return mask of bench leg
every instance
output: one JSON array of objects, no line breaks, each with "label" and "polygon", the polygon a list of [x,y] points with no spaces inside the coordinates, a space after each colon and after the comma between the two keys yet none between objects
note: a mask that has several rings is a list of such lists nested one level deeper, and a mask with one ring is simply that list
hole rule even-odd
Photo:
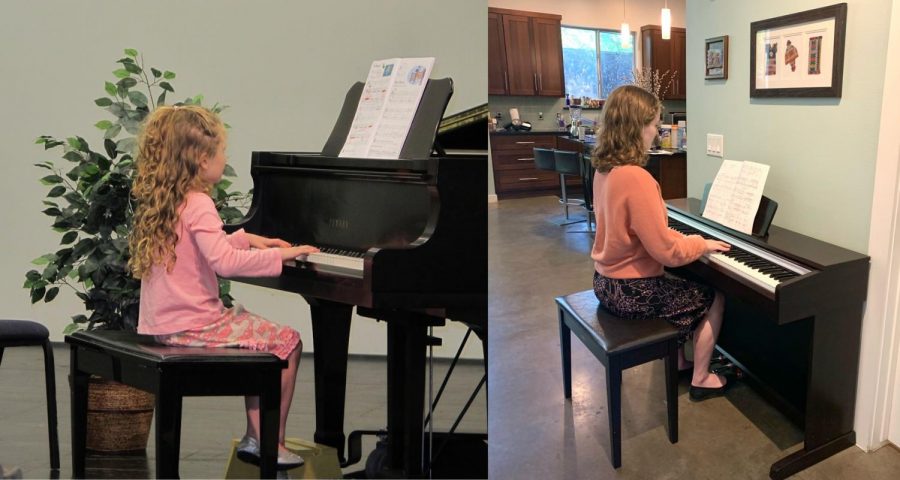
[{"label": "bench leg", "polygon": [[621,465],[621,390],[622,372],[617,360],[610,357],[607,367],[607,383],[608,409],[612,459],[613,468],[619,468]]},{"label": "bench leg", "polygon": [[60,468],[58,439],[57,416],[56,396],[54,362],[52,347],[49,340],[45,340],[42,346],[44,355],[45,372],[46,394],[48,422],[48,433],[50,445],[51,469],[56,470]]},{"label": "bench leg", "polygon": [[179,478],[178,469],[180,446],[180,436],[182,405],[182,396],[175,390],[174,385],[170,385],[163,379],[156,395],[156,436],[155,440],[156,448],[156,478]]},{"label": "bench leg", "polygon": [[564,395],[566,399],[571,399],[572,394],[571,391],[571,332],[569,328],[565,323],[564,319],[565,313],[562,308],[559,308],[559,321],[560,343],[563,379]]},{"label": "bench leg", "polygon": [[668,354],[665,358],[665,373],[668,423],[668,435],[671,443],[677,443],[678,439],[678,405],[677,394],[678,374],[677,365],[678,361],[677,356],[678,349],[676,340],[668,342]]},{"label": "bench leg", "polygon": [[88,391],[89,374],[78,370],[78,347],[72,347],[70,365],[70,397],[71,421],[72,467],[72,478],[85,478],[86,438]]},{"label": "bench leg", "polygon": [[281,370],[273,370],[266,374],[265,389],[259,394],[260,402],[260,461],[260,478],[276,478],[277,472],[276,468],[277,458],[280,413],[281,381]]}]

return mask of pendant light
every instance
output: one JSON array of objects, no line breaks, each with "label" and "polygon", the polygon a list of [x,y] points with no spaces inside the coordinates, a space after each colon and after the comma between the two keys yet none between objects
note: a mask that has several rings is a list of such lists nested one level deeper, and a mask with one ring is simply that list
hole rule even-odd
[{"label": "pendant light", "polygon": [[667,40],[671,38],[671,10],[667,6],[667,0],[666,0],[665,5],[661,12],[662,38],[663,39]]},{"label": "pendant light", "polygon": [[631,44],[631,35],[629,25],[626,20],[625,11],[625,0],[623,0],[623,20],[621,25],[620,38],[620,45],[624,48],[628,48]]}]

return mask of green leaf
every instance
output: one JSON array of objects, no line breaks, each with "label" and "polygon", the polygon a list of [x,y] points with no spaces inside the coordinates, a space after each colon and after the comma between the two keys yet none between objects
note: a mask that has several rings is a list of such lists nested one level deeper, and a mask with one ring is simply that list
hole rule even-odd
[{"label": "green leaf", "polygon": [[56,257],[55,254],[46,254],[31,261],[32,264],[37,265],[43,265],[47,264],[52,261],[55,261]]},{"label": "green leaf", "polygon": [[60,243],[64,245],[72,243],[76,240],[78,236],[78,232],[76,231],[70,231],[65,234],[62,239]]},{"label": "green leaf", "polygon": [[202,94],[196,94],[192,99],[192,103],[195,104],[199,105],[202,104],[203,98],[204,98]]},{"label": "green leaf", "polygon": [[123,63],[124,68],[129,72],[135,74],[141,74],[142,70],[139,66],[134,63],[128,62],[130,63]]},{"label": "green leaf", "polygon": [[[40,273],[36,270],[31,270],[26,273],[26,277],[27,281],[32,283],[38,281],[41,277]],[[29,287],[31,286],[27,287],[25,288],[31,288]]]},{"label": "green leaf", "polygon": [[66,191],[66,187],[59,185],[55,187],[54,187],[48,192],[47,196],[53,198],[62,196]]},{"label": "green leaf", "polygon": [[165,91],[163,91],[159,96],[157,101],[157,105],[160,106],[165,105],[165,101],[167,92]]},{"label": "green leaf", "polygon": [[61,215],[61,210],[58,209],[60,208],[52,207],[42,211],[42,214],[43,213],[49,216],[54,217]]},{"label": "green leaf", "polygon": [[236,177],[236,175],[235,171],[231,165],[227,164],[226,164],[224,169],[223,174],[226,177]]},{"label": "green leaf", "polygon": [[33,164],[34,166],[47,169],[52,170],[52,165],[43,164],[43,163],[41,164]]},{"label": "green leaf", "polygon": [[51,301],[58,295],[59,291],[59,287],[54,287],[49,290],[46,293],[44,298],[44,302],[49,302]]},{"label": "green leaf", "polygon": [[[105,138],[104,143],[104,147],[107,154],[111,159],[115,159],[118,153],[116,150],[116,143],[109,138]],[[109,135],[109,132],[106,133]]]},{"label": "green leaf", "polygon": [[76,323],[71,323],[65,327],[63,331],[64,336],[72,334],[72,333],[81,329],[79,325]]},{"label": "green leaf", "polygon": [[158,78],[162,76],[163,75],[161,71],[155,68],[152,68],[151,66],[151,72],[154,77],[154,78]]},{"label": "green leaf", "polygon": [[138,54],[137,50],[129,48],[126,48],[124,51],[127,56],[135,58]]},{"label": "green leaf", "polygon": [[70,161],[75,162],[79,162],[83,160],[84,159],[83,155],[79,152],[74,150],[67,152],[61,157],[63,158]]},{"label": "green leaf", "polygon": [[126,90],[131,88],[137,85],[138,81],[131,77],[121,79],[117,84],[118,86],[122,87],[122,89]]},{"label": "green leaf", "polygon": [[101,97],[96,99],[95,98],[95,103],[97,106],[104,107],[111,105],[113,102],[110,98],[106,97]]},{"label": "green leaf", "polygon": [[44,185],[52,185],[56,184],[61,183],[63,182],[63,178],[57,175],[49,175],[44,177],[39,181]]},{"label": "green leaf", "polygon": [[131,153],[136,145],[136,140],[130,137],[129,138],[125,138],[118,141],[116,145],[116,150],[123,153]]},{"label": "green leaf", "polygon": [[69,146],[77,150],[81,150],[81,144],[79,139],[75,137],[68,137],[67,140]]},{"label": "green leaf", "polygon": [[33,289],[31,291],[31,302],[32,304],[36,303],[41,300],[44,296],[45,292],[45,287],[39,287],[41,288]]},{"label": "green leaf", "polygon": [[177,75],[173,72],[169,71],[165,71],[163,75],[164,78],[168,80],[174,79],[176,76]]},{"label": "green leaf", "polygon": [[148,100],[146,96],[142,92],[136,91],[131,91],[127,94],[131,102],[138,107],[146,107],[148,104]]},{"label": "green leaf", "polygon": [[95,123],[95,127],[99,128],[97,129],[105,130],[109,129],[113,125],[111,121],[107,120],[102,120]]},{"label": "green leaf", "polygon": [[114,138],[120,133],[121,129],[121,125],[114,125],[106,131],[104,135],[105,141]]},{"label": "green leaf", "polygon": [[129,71],[123,68],[121,69],[117,69],[112,72],[114,76],[121,79],[130,76],[130,75]]},{"label": "green leaf", "polygon": [[105,90],[109,95],[113,95],[113,96],[117,95],[117,90],[116,85],[110,82],[105,82]]},{"label": "green leaf", "polygon": [[174,94],[174,89],[168,82],[162,81],[164,82],[160,82],[159,86],[164,90],[166,91],[173,92]]},{"label": "green leaf", "polygon": [[215,186],[217,189],[226,190],[232,185],[232,182],[228,180],[224,179],[221,179]]}]

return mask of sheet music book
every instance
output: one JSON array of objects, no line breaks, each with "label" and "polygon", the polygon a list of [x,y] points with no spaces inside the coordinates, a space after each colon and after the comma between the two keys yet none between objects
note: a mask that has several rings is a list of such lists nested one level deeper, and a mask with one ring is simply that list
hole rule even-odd
[{"label": "sheet music book", "polygon": [[396,58],[374,61],[371,66],[348,135],[338,157],[378,158],[397,159],[402,149],[435,61],[433,57],[425,58]]},{"label": "sheet music book", "polygon": [[765,182],[770,168],[768,165],[746,161],[724,160],[711,187],[702,216],[738,231],[748,234],[752,234],[753,223],[759,207]]}]

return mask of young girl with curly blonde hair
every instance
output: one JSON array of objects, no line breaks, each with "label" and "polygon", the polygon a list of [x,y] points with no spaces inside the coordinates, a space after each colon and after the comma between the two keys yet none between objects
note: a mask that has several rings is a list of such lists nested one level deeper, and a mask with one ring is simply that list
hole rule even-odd
[{"label": "young girl with curly blonde hair", "polygon": [[[661,104],[652,94],[637,86],[622,86],[610,93],[602,112],[602,127],[591,159],[596,171],[593,188],[597,229],[591,255],[595,265],[594,284],[595,294],[605,308],[624,319],[663,318],[680,330],[679,346],[693,334],[693,376],[689,392],[691,400],[698,401],[722,395],[726,384],[726,378],[709,373],[709,363],[723,319],[724,297],[712,287],[666,274],[664,268],[686,265],[707,253],[729,250],[730,246],[718,240],[706,240],[697,234],[687,236],[668,228],[666,208],[657,182],[644,167],[650,147],[657,133]],[[691,368],[680,350],[679,369]]]},{"label": "young girl with curly blonde hair", "polygon": [[[261,237],[241,230],[226,235],[209,191],[221,179],[225,166],[226,131],[223,124],[216,114],[200,106],[161,106],[148,116],[138,140],[137,171],[131,191],[137,203],[133,232],[129,239],[131,255],[129,266],[134,276],[142,281],[138,333],[153,335],[159,343],[178,346],[235,347],[271,352],[289,363],[282,373],[278,468],[291,468],[302,464],[304,460],[285,448],[285,425],[293,394],[302,343],[297,330],[275,324],[240,307],[225,308],[219,297],[217,276],[279,276],[284,262],[318,250],[314,246],[293,247],[283,240]],[[246,434],[238,446],[238,456],[245,461],[259,462],[259,397],[245,397],[247,423]]]}]

